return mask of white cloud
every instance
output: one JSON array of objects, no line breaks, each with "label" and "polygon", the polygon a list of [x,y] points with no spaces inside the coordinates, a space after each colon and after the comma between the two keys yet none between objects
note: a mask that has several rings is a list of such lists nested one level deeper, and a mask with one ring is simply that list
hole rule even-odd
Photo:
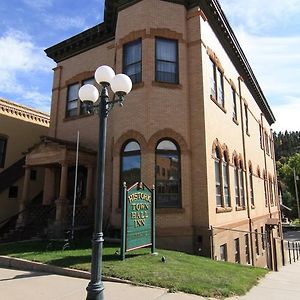
[{"label": "white cloud", "polygon": [[87,28],[86,22],[85,18],[79,17],[71,17],[59,15],[45,15],[43,19],[46,25],[50,26],[52,28],[66,31],[70,29],[76,29],[83,30]]},{"label": "white cloud", "polygon": [[13,72],[20,71],[51,71],[51,65],[49,61],[46,57],[42,48],[35,46],[32,41],[31,37],[19,31],[12,30],[7,32],[2,36],[0,38],[0,61],[3,62],[0,66],[0,70],[5,72],[9,71]]},{"label": "white cloud", "polygon": [[291,18],[298,18],[300,11],[300,0],[290,0],[286,1],[278,0],[250,0],[219,0],[223,9],[227,13],[225,14],[231,19],[233,23],[241,23],[249,30],[253,32],[259,33],[261,30],[270,28],[276,26],[285,26],[289,23]]},{"label": "white cloud", "polygon": [[52,0],[23,0],[24,4],[25,4],[30,7],[36,9],[44,9],[48,8],[52,6],[53,2]]},{"label": "white cloud", "polygon": [[300,54],[298,50],[300,47],[300,36],[288,37],[279,37],[273,36],[263,37],[250,34],[240,28],[235,31],[236,35],[243,49],[258,80],[264,91],[268,94],[279,94],[289,96],[300,96],[300,90],[298,90],[300,74]]},{"label": "white cloud", "polygon": [[45,55],[42,48],[35,46],[31,37],[19,31],[10,31],[1,36],[0,37],[0,61],[2,62],[0,65],[0,91],[4,94],[13,94],[15,98],[10,100],[24,102],[27,106],[29,102],[35,108],[49,111],[50,101],[50,93],[47,95],[40,91],[41,87],[36,83],[36,79],[41,77],[46,74],[51,74],[51,70],[53,66],[52,62]]},{"label": "white cloud", "polygon": [[300,97],[298,98],[289,98],[283,99],[283,104],[273,105],[273,111],[275,115],[276,121],[274,125],[271,127],[276,131],[286,131],[284,130],[293,131],[299,131],[300,129],[299,113],[300,111]]}]

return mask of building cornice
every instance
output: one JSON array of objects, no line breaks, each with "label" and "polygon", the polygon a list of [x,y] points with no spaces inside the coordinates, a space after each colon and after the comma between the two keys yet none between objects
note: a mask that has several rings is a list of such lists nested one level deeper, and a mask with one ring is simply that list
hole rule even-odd
[{"label": "building cornice", "polygon": [[[210,25],[221,42],[222,45],[249,89],[270,125],[275,122],[275,118],[258,83],[250,65],[228,21],[217,0],[160,0],[163,1],[184,5],[187,10],[198,6],[204,13],[207,18]],[[137,3],[143,0],[105,0],[104,22],[93,27],[83,32],[45,50],[47,56],[51,58],[57,63],[71,57],[105,43],[115,39],[115,30],[118,12],[119,11]]]},{"label": "building cornice", "polygon": [[6,116],[18,119],[36,124],[47,127],[49,127],[50,123],[50,117],[49,115],[39,111],[19,104],[0,98],[0,115],[6,115]]},{"label": "building cornice", "polygon": [[227,54],[228,55],[253,96],[264,115],[270,125],[275,122],[275,118],[260,87],[252,69],[226,17],[220,5],[217,0],[200,0],[199,3],[200,7],[204,12],[207,18],[210,25],[215,33],[219,39]]}]

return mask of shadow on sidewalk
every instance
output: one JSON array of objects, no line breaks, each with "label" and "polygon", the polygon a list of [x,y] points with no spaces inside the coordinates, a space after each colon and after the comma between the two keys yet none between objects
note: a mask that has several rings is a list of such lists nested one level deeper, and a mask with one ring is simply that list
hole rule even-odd
[{"label": "shadow on sidewalk", "polygon": [[13,277],[10,278],[6,278],[0,279],[0,282],[9,281],[17,279],[22,279],[36,277],[45,276],[49,276],[49,274],[43,273],[31,272],[27,272],[29,273],[17,275]]}]

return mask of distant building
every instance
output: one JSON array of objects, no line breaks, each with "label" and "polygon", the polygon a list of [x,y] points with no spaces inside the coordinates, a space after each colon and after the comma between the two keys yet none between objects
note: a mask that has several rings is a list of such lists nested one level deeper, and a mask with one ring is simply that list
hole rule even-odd
[{"label": "distant building", "polygon": [[280,257],[275,258],[273,245],[280,246],[280,208],[278,202],[273,140],[270,126],[276,120],[247,60],[217,0],[193,1],[173,1],[159,0],[129,1],[113,0],[105,2],[104,22],[47,49],[45,53],[57,63],[54,74],[51,116],[50,137],[27,154],[26,167],[45,166],[44,204],[56,204],[55,225],[64,227],[68,223],[74,173],[76,133],[80,131],[80,145],[79,162],[81,169],[81,216],[91,220],[87,213],[93,207],[95,179],[95,153],[98,143],[98,115],[87,114],[78,97],[78,91],[81,85],[93,82],[93,75],[97,67],[104,64],[113,67],[117,73],[124,72],[130,76],[133,82],[133,91],[127,96],[124,108],[116,108],[110,114],[108,122],[108,139],[106,163],[105,227],[120,229],[121,220],[120,207],[120,187],[125,179],[129,184],[141,180],[149,186],[156,185],[157,246],[176,249],[209,256],[215,259],[260,266],[280,264]]},{"label": "distant building", "polygon": [[[4,99],[0,98],[0,228],[13,216],[18,213],[19,205],[24,191],[23,186],[25,170],[25,156],[24,152],[31,146],[39,141],[41,135],[45,135],[48,131],[50,118],[49,115]],[[44,170],[32,168],[29,175],[30,185],[30,191],[27,196],[30,201],[42,192],[44,177]]]}]

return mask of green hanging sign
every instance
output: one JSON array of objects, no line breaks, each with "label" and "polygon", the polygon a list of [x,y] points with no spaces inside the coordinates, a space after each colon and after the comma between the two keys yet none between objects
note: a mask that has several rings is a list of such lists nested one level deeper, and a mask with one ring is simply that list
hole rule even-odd
[{"label": "green hanging sign", "polygon": [[149,189],[146,185],[141,182],[137,182],[128,189],[124,182],[122,208],[122,235],[121,256],[121,260],[125,259],[125,253],[128,251],[144,247],[151,246],[151,252],[155,253],[155,208],[154,189]]}]

